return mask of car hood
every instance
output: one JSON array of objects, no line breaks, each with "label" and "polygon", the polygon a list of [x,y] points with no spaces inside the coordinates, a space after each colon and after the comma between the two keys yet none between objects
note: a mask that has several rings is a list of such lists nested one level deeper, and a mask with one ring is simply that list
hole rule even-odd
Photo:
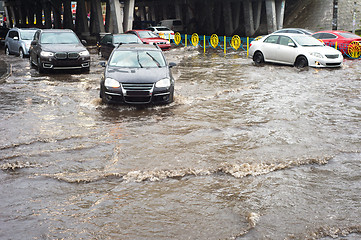
[{"label": "car hood", "polygon": [[340,51],[335,49],[335,48],[327,46],[321,46],[319,47],[305,47],[303,48],[308,50],[306,51],[309,53],[317,52],[318,53],[324,54],[322,55],[329,54],[341,54],[341,52]]},{"label": "car hood", "polygon": [[105,76],[116,80],[122,83],[154,83],[164,78],[169,77],[169,71],[167,67],[155,68],[125,68],[113,67],[109,66],[106,71],[106,72]]},{"label": "car hood", "polygon": [[81,44],[44,44],[42,45],[42,49],[43,51],[58,52],[77,52],[84,51],[87,49]]}]

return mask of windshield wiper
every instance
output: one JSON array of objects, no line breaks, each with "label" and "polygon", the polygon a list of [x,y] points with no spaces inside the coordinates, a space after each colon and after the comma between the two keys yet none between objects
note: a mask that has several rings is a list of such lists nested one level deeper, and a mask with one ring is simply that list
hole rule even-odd
[{"label": "windshield wiper", "polygon": [[159,62],[148,52],[146,54],[151,57],[152,60],[157,64],[158,68],[161,68],[161,66]]},{"label": "windshield wiper", "polygon": [[138,64],[139,64],[142,69],[143,67],[141,63],[140,64],[139,53],[137,53],[137,54],[137,58]]}]

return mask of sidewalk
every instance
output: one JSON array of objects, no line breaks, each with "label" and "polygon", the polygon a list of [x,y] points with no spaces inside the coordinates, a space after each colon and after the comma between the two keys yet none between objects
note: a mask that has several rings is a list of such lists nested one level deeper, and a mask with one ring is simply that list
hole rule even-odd
[{"label": "sidewalk", "polygon": [[7,77],[9,76],[10,72],[10,67],[5,61],[1,60],[0,61],[0,83],[4,82]]}]

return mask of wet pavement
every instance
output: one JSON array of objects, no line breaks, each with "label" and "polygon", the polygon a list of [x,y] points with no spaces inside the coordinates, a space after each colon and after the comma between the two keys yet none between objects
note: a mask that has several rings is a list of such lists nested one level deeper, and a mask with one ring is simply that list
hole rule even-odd
[{"label": "wet pavement", "polygon": [[167,60],[179,64],[172,69],[175,79],[175,102],[169,105],[143,108],[103,105],[99,97],[99,83],[103,68],[96,64],[103,59],[93,53],[90,74],[75,72],[39,74],[27,61],[1,53],[0,58],[12,65],[12,74],[0,86],[0,213],[0,239],[361,239],[361,130],[361,60],[346,60],[341,69],[297,69],[289,66],[269,65],[257,67],[241,53],[229,53],[226,57],[220,52],[204,54],[192,48],[178,48],[165,53]]}]

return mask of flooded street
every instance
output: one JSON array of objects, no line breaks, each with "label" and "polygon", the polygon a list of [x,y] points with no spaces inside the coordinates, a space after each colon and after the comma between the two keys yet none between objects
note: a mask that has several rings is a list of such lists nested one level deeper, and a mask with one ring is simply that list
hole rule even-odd
[{"label": "flooded street", "polygon": [[175,80],[175,102],[169,105],[144,108],[104,105],[99,97],[99,82],[104,69],[97,63],[103,59],[93,53],[90,74],[74,72],[40,74],[30,66],[28,59],[22,60],[17,57],[0,54],[1,58],[12,65],[12,74],[0,87],[0,239],[361,239],[361,60],[346,60],[340,69],[310,69],[300,70],[290,66],[268,65],[257,67],[241,53],[230,53],[225,58],[222,52],[203,55],[192,47],[175,49],[165,53],[166,60],[178,63],[172,70]]}]

